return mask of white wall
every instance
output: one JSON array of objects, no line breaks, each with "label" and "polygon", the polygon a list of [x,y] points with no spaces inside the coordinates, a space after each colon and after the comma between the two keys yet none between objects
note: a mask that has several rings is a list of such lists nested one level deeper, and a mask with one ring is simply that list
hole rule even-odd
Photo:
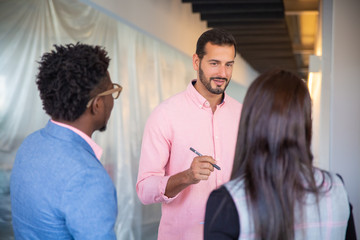
[{"label": "white wall", "polygon": [[[107,14],[132,26],[175,48],[191,57],[195,51],[197,39],[202,33],[208,29],[205,21],[200,21],[200,14],[196,13],[192,13],[192,8],[190,3],[182,3],[181,0],[81,0],[81,1],[107,13]],[[243,86],[248,87],[258,74],[241,58],[237,56],[232,79]],[[194,70],[194,78],[197,77]],[[191,59],[188,64],[192,64]]]},{"label": "white wall", "polygon": [[332,70],[331,103],[330,142],[330,169],[343,175],[349,193],[350,199],[354,206],[355,222],[357,226],[357,235],[360,240],[360,187],[359,183],[360,163],[360,26],[360,17],[359,13],[360,9],[360,0],[333,0],[333,7],[332,48]]},{"label": "white wall", "polygon": [[356,0],[323,0],[321,3],[320,12],[322,29],[319,33],[320,45],[316,46],[316,53],[322,56],[322,70],[318,78],[314,78],[311,83],[313,103],[314,123],[314,154],[319,166],[330,170],[343,176],[350,200],[354,208],[354,215],[358,238],[360,238],[360,189],[359,185],[360,157],[360,96],[359,92],[360,88],[360,50],[359,46],[360,40],[360,29],[358,25],[360,22],[360,17],[358,13],[360,9],[360,1]]},{"label": "white wall", "polygon": [[360,9],[360,1],[356,0],[321,0],[320,7],[318,39],[315,45],[315,54],[321,56],[321,71],[312,75],[309,79],[309,87],[313,103],[313,149],[315,164],[320,167],[342,175],[352,204],[358,238],[360,240],[360,191],[358,174],[360,169],[360,109],[359,105],[360,101],[360,96],[359,92],[360,88],[360,50],[359,46],[360,38],[360,29],[358,25],[360,22],[360,17],[358,13]]}]

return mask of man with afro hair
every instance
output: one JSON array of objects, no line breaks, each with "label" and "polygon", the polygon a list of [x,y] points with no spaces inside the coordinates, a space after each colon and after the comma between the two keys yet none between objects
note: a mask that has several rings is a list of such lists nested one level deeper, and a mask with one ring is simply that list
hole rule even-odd
[{"label": "man with afro hair", "polygon": [[36,82],[39,90],[44,110],[51,118],[45,127],[33,133],[24,140],[17,153],[11,176],[10,186],[13,227],[16,239],[116,239],[114,229],[117,213],[117,205],[116,192],[113,182],[99,160],[103,150],[90,138],[95,130],[105,130],[115,100],[120,94],[121,86],[112,82],[108,70],[110,59],[102,47],[78,43],[65,45],[54,45],[55,49],[43,55],[41,59]]}]

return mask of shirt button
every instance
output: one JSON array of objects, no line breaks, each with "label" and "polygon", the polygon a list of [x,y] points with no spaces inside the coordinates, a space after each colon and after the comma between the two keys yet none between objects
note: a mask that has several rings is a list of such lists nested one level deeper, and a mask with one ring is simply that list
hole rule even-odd
[{"label": "shirt button", "polygon": [[209,107],[207,106],[209,106],[209,102],[205,102],[205,106]]}]

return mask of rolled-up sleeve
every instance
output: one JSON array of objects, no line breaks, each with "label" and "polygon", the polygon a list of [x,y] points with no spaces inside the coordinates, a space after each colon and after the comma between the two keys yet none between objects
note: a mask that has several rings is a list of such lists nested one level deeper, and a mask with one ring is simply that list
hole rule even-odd
[{"label": "rolled-up sleeve", "polygon": [[156,108],[148,119],[144,130],[139,167],[138,177],[136,187],[137,194],[140,200],[143,204],[162,203],[168,203],[177,197],[169,198],[165,196],[165,189],[170,176],[165,175],[166,171],[164,171],[169,160],[171,144],[171,131],[165,116],[158,107]]}]

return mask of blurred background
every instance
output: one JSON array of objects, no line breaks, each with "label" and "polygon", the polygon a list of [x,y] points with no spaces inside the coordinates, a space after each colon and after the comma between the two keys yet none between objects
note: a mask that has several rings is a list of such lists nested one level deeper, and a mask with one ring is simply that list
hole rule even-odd
[{"label": "blurred background", "polygon": [[360,239],[360,192],[357,175],[360,168],[360,106],[360,65],[360,33],[359,22],[360,1],[356,0],[136,0],[128,1],[116,0],[0,0],[0,239],[14,239],[11,222],[11,210],[9,192],[9,182],[16,151],[25,137],[32,132],[43,127],[50,118],[43,111],[35,81],[37,62],[43,53],[51,50],[53,44],[63,44],[80,42],[104,46],[109,53],[111,60],[109,72],[113,81],[123,85],[123,92],[116,102],[106,132],[94,134],[94,139],[104,150],[102,162],[112,178],[117,189],[119,214],[116,226],[117,239],[156,239],[161,210],[159,204],[144,206],[138,200],[135,189],[143,128],[147,118],[155,106],[172,95],[184,90],[190,80],[197,77],[192,67],[192,58],[198,37],[207,29],[215,27],[225,28],[235,36],[238,46],[238,52],[235,62],[232,80],[227,90],[228,94],[241,102],[251,81],[261,73],[273,67],[279,67],[294,72],[307,82],[313,101],[313,151],[316,165],[342,175],[354,208],[354,214],[358,237]]}]

